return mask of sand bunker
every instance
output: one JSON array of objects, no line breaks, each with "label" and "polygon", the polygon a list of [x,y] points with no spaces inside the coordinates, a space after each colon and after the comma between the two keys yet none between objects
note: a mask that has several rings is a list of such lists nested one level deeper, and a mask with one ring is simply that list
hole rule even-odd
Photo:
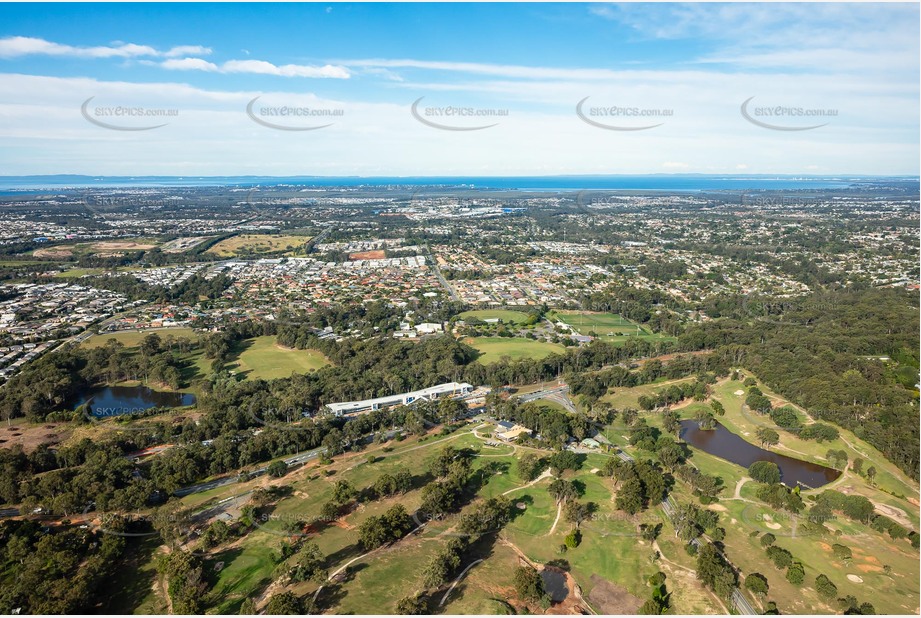
[{"label": "sand bunker", "polygon": [[852,582],[857,583],[863,583],[863,579],[861,577],[854,574],[847,574],[847,579]]}]

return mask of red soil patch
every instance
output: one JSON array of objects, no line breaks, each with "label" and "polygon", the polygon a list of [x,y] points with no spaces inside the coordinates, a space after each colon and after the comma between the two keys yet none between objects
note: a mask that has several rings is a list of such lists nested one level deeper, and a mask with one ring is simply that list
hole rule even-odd
[{"label": "red soil patch", "polygon": [[349,254],[349,260],[361,260],[384,259],[386,258],[386,254],[384,250],[369,250],[371,251],[358,252]]}]

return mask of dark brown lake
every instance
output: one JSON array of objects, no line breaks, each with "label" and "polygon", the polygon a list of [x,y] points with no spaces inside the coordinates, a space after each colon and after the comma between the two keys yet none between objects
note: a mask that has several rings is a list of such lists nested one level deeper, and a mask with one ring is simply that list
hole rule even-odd
[{"label": "dark brown lake", "polygon": [[835,469],[783,455],[763,449],[749,442],[717,423],[714,430],[701,430],[696,420],[687,419],[681,421],[680,435],[688,444],[705,452],[746,468],[758,461],[767,461],[774,462],[780,470],[782,482],[789,487],[794,487],[799,484],[811,488],[818,488],[838,478],[842,472]]}]

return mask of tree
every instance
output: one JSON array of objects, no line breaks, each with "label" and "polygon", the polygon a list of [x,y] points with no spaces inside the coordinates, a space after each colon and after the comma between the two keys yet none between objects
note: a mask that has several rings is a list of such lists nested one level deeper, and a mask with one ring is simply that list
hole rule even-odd
[{"label": "tree", "polygon": [[299,615],[305,613],[301,599],[289,591],[271,596],[264,612],[269,615]]},{"label": "tree", "polygon": [[330,457],[338,455],[344,452],[343,443],[344,439],[341,431],[336,428],[331,428],[323,438],[321,443],[326,449],[325,454]]},{"label": "tree", "polygon": [[437,481],[427,484],[422,488],[421,495],[420,511],[423,516],[429,518],[436,519],[440,518],[454,507],[457,496],[457,494],[448,487],[446,483]]},{"label": "tree", "polygon": [[837,594],[837,586],[832,582],[829,579],[826,575],[821,574],[815,578],[815,589],[821,597],[827,600],[835,598]]},{"label": "tree", "polygon": [[654,599],[647,599],[643,604],[638,611],[638,615],[659,615],[663,613],[664,608],[660,602]]},{"label": "tree", "polygon": [[564,542],[567,547],[573,549],[579,546],[581,542],[582,537],[581,533],[579,529],[575,529],[568,533],[564,539]]},{"label": "tree", "polygon": [[715,399],[711,401],[711,407],[715,415],[720,416],[725,415],[725,409],[723,405],[717,400]]},{"label": "tree", "polygon": [[350,482],[345,480],[339,480],[334,484],[333,501],[341,505],[349,504],[356,497],[358,492]]},{"label": "tree", "polygon": [[645,496],[643,484],[638,478],[631,478],[624,483],[618,491],[615,500],[615,504],[618,509],[622,510],[631,515],[634,515],[642,510],[645,504]]},{"label": "tree", "polygon": [[851,549],[844,545],[838,544],[837,543],[832,545],[833,553],[837,559],[844,561],[848,561],[852,559],[852,553]]},{"label": "tree", "polygon": [[544,596],[545,592],[542,579],[537,570],[530,566],[519,566],[516,570],[514,576],[514,583],[516,591],[519,597],[529,601],[538,601]]},{"label": "tree", "polygon": [[544,468],[545,464],[542,458],[535,454],[531,453],[527,453],[517,460],[517,470],[520,477],[524,480],[529,482],[538,477]]},{"label": "tree", "polygon": [[788,568],[786,575],[786,579],[791,583],[795,585],[800,585],[804,581],[805,573],[802,563],[798,562],[793,562]]},{"label": "tree", "polygon": [[660,535],[662,528],[662,523],[656,524],[640,524],[639,528],[641,537],[648,542],[654,541]]},{"label": "tree", "polygon": [[853,461],[851,466],[853,471],[857,474],[861,476],[863,475],[863,467],[864,461],[861,457],[856,457]]},{"label": "tree", "polygon": [[874,480],[877,473],[875,466],[870,466],[866,471],[866,476],[870,483],[874,485]]},{"label": "tree", "polygon": [[671,410],[666,410],[662,415],[663,429],[670,434],[677,434],[680,430],[680,420],[678,414]]},{"label": "tree", "polygon": [[766,533],[760,538],[760,543],[762,547],[766,547],[774,544],[776,537],[771,533]]},{"label": "tree", "polygon": [[567,450],[563,450],[555,453],[548,458],[548,463],[551,468],[551,472],[558,477],[566,470],[580,470],[583,458],[576,453]]},{"label": "tree", "polygon": [[762,446],[772,446],[779,443],[779,434],[775,431],[769,428],[761,427],[756,430],[756,436]]},{"label": "tree", "polygon": [[327,501],[321,509],[321,517],[324,522],[334,522],[339,518],[341,507],[341,505],[333,501]]},{"label": "tree", "polygon": [[434,554],[423,569],[423,585],[427,588],[437,588],[446,582],[449,576],[460,564],[460,556],[454,552],[446,549]]},{"label": "tree", "polygon": [[756,481],[770,485],[779,483],[781,479],[779,468],[775,463],[767,461],[757,461],[750,466],[748,470],[749,476]]},{"label": "tree", "polygon": [[296,582],[300,582],[309,580],[318,583],[323,583],[327,578],[328,573],[326,568],[324,568],[325,559],[316,543],[308,542],[298,551],[296,560],[294,565],[289,571],[292,580]]},{"label": "tree", "polygon": [[413,528],[413,523],[403,505],[399,504],[390,508],[384,515],[368,517],[359,527],[359,539],[365,549],[371,550],[401,538]]},{"label": "tree", "polygon": [[657,451],[657,457],[661,464],[670,471],[674,471],[684,460],[684,454],[680,446],[673,443]]},{"label": "tree", "polygon": [[734,571],[714,546],[710,543],[701,544],[697,557],[697,578],[710,588],[720,597],[728,598],[735,586],[736,578]]},{"label": "tree", "polygon": [[768,592],[769,586],[767,579],[764,575],[757,573],[752,573],[747,575],[744,582],[745,588],[751,592],[761,597],[765,596]]},{"label": "tree", "polygon": [[278,478],[282,477],[287,473],[288,469],[288,465],[282,460],[277,460],[268,465],[267,471],[268,475],[274,478]]},{"label": "tree", "polygon": [[767,557],[772,560],[776,568],[781,569],[789,567],[793,562],[792,554],[787,550],[775,545],[772,545],[767,548]]},{"label": "tree", "polygon": [[696,413],[695,418],[698,424],[699,429],[706,431],[713,430],[716,426],[716,422],[712,413],[705,409],[701,409]]},{"label": "tree", "polygon": [[829,449],[826,454],[826,459],[832,467],[837,468],[844,469],[847,467],[848,457],[847,452],[844,450]]},{"label": "tree", "polygon": [[549,485],[548,490],[549,494],[553,497],[557,504],[560,504],[578,497],[580,493],[576,485],[572,482],[557,478]]},{"label": "tree", "polygon": [[566,503],[563,512],[566,521],[575,524],[576,528],[580,527],[581,523],[590,517],[595,509],[594,503],[581,503],[575,500]]},{"label": "tree", "polygon": [[403,615],[424,615],[429,613],[428,599],[420,593],[400,599],[396,607],[396,613]]}]

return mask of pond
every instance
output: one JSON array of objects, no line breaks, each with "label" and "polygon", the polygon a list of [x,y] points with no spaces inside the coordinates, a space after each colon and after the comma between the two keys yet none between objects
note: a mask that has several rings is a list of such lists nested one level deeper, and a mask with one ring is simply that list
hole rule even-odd
[{"label": "pond", "polygon": [[192,405],[196,400],[194,395],[186,393],[156,391],[145,386],[109,386],[90,390],[75,402],[74,408],[89,401],[93,416],[99,418],[139,413],[155,407],[170,408]]},{"label": "pond", "polygon": [[546,593],[550,596],[553,602],[558,603],[566,599],[569,593],[566,576],[563,572],[551,567],[545,567],[540,573]]},{"label": "pond", "polygon": [[780,470],[782,482],[789,487],[794,487],[799,484],[809,488],[820,487],[838,478],[842,472],[837,470],[765,450],[750,443],[717,423],[715,429],[707,431],[699,428],[697,421],[688,419],[680,421],[681,427],[680,435],[688,444],[705,452],[746,468],[758,461],[767,461],[774,462]]}]

